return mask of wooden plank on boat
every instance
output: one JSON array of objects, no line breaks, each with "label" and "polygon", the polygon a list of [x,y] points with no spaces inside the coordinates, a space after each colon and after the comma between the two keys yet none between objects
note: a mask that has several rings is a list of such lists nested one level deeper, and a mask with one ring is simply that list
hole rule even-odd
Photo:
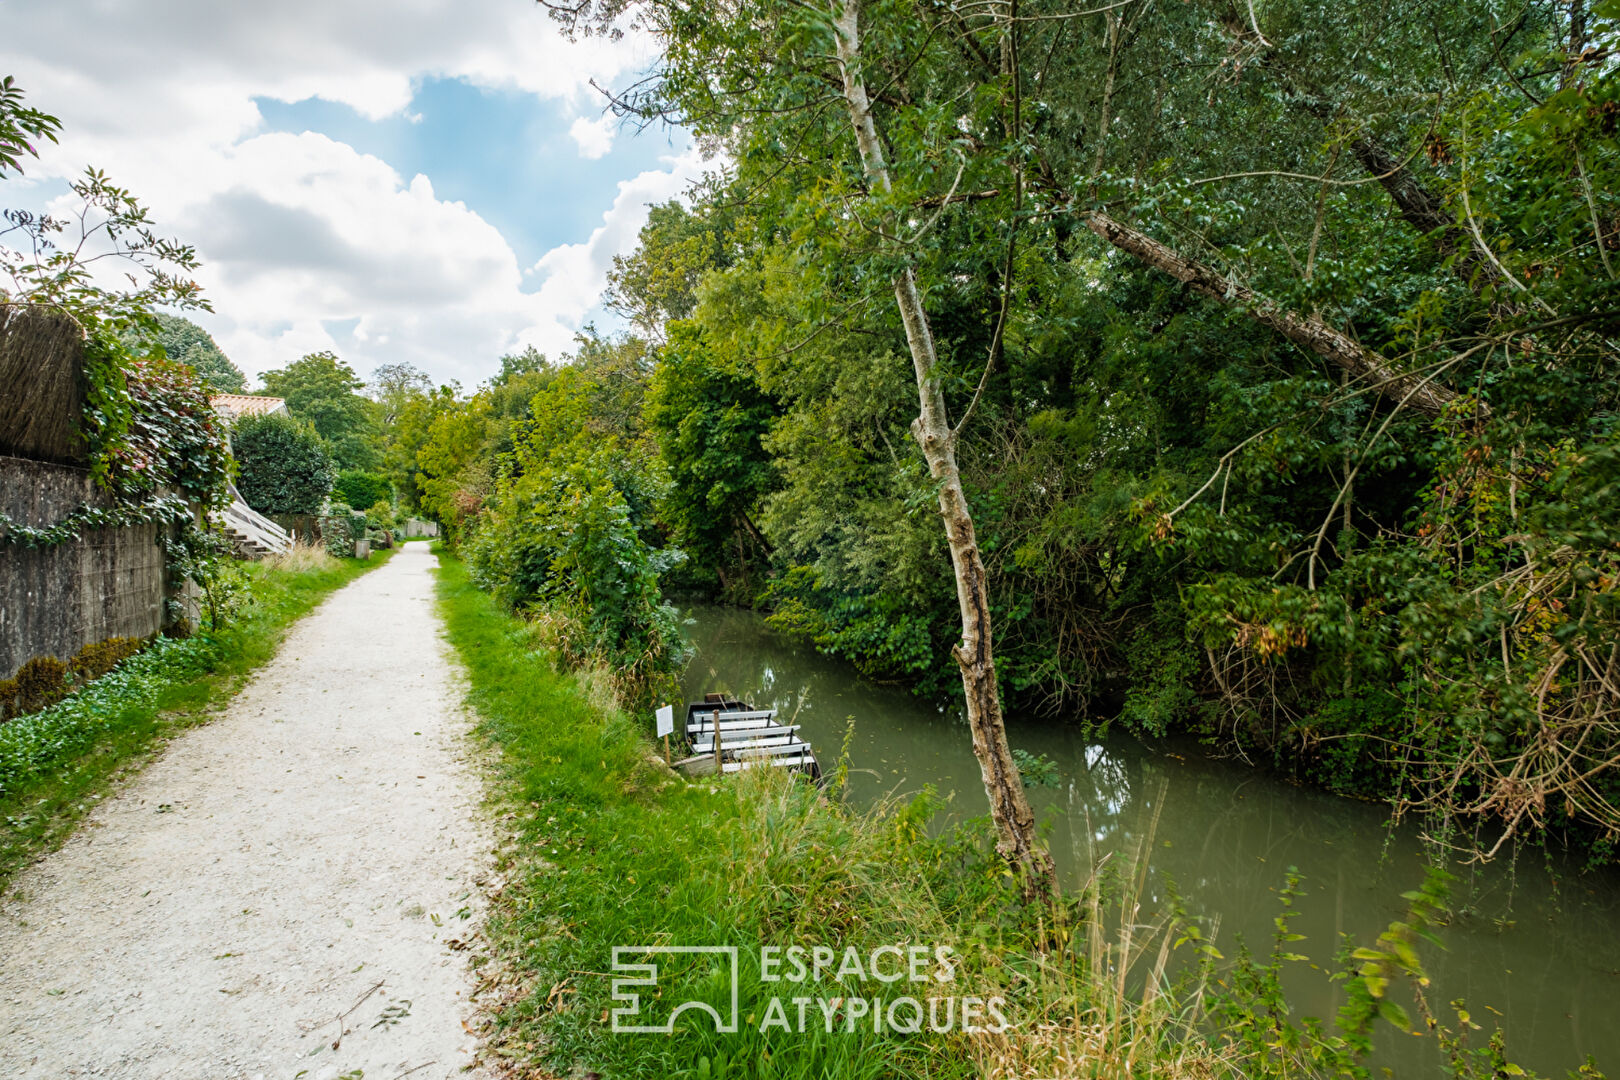
[{"label": "wooden plank on boat", "polygon": [[[744,744],[734,745],[726,742],[723,746],[725,756],[729,759],[748,752],[769,750],[780,747],[807,746],[806,741],[793,737],[779,739],[765,740]],[[693,754],[704,753],[712,753],[712,744],[705,743],[692,746]]]},{"label": "wooden plank on boat", "polygon": [[[726,750],[741,750],[746,746],[770,745],[770,743],[793,742],[801,737],[785,727],[775,727],[761,732],[748,732],[746,736],[733,732],[721,732],[721,740],[726,746]],[[714,738],[709,735],[692,735],[692,746],[714,746]]]},{"label": "wooden plank on boat", "polygon": [[799,741],[793,743],[770,747],[750,747],[738,751],[738,758],[757,757],[772,757],[793,754],[802,754],[811,751],[809,744]]},{"label": "wooden plank on boat", "polygon": [[[769,759],[769,765],[776,767],[797,767],[810,764],[815,760],[810,755]],[[723,772],[728,773],[739,772],[748,767],[759,767],[765,765],[765,759],[752,762],[728,762],[723,765]]]},{"label": "wooden plank on boat", "polygon": [[712,723],[716,717],[723,723],[750,721],[772,721],[777,714],[775,710],[723,711],[717,712],[701,710],[689,713],[689,723],[705,722]]},{"label": "wooden plank on boat", "polygon": [[[785,726],[774,725],[770,727],[739,730],[728,728],[721,728],[722,741],[727,748],[757,740],[787,736],[799,730],[800,725]],[[713,730],[690,733],[693,742],[713,743]]]},{"label": "wooden plank on boat", "polygon": [[[723,721],[718,725],[723,732],[744,731],[763,729],[780,726],[773,720],[756,720]],[[705,731],[712,731],[716,725],[712,722],[700,722],[688,723],[687,728],[688,733],[695,733]]]},{"label": "wooden plank on boat", "polygon": [[696,723],[712,723],[717,716],[722,724],[738,722],[769,722],[776,717],[776,710],[719,711],[695,710],[689,713],[689,725]]},{"label": "wooden plank on boat", "polygon": [[753,710],[749,711],[723,711],[718,714],[720,722],[743,720],[772,719],[777,715],[775,710]]}]

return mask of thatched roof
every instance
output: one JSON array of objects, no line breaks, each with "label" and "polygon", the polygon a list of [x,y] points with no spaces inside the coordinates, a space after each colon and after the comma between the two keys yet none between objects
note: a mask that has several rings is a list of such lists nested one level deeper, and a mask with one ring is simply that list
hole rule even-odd
[{"label": "thatched roof", "polygon": [[75,320],[64,313],[0,301],[0,454],[64,464],[83,464],[87,452],[78,430],[85,403],[86,379],[83,369],[83,331]]}]

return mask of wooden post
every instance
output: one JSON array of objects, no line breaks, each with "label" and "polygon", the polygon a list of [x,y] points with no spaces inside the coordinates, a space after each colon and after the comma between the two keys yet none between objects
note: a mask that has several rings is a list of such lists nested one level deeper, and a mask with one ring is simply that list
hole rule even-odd
[{"label": "wooden post", "polygon": [[721,743],[720,712],[716,711],[712,714],[714,727],[714,749],[715,771],[717,777],[723,775],[723,763]]},{"label": "wooden post", "polygon": [[671,764],[670,748],[669,743],[669,737],[667,734],[663,736],[664,751],[667,767]]}]

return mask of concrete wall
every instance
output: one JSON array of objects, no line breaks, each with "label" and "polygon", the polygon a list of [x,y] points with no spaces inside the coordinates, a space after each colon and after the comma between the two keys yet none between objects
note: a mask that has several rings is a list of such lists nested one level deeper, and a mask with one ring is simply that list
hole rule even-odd
[{"label": "concrete wall", "polygon": [[[163,628],[166,577],[156,524],[87,531],[74,541],[39,549],[0,541],[0,678],[9,678],[23,662],[44,654],[67,660],[85,645],[114,636],[147,636]],[[114,501],[92,483],[77,430],[86,399],[82,331],[68,316],[0,303],[0,510],[11,519],[36,529],[53,526],[86,503],[110,508]]]},{"label": "concrete wall", "polygon": [[[84,645],[115,636],[145,637],[164,626],[165,567],[156,524],[86,531],[78,539],[51,547],[33,548],[0,543],[0,678],[9,678],[22,663],[41,654],[67,660]],[[110,507],[111,497],[96,488],[86,468],[0,456],[0,508],[8,517],[37,527],[55,524],[85,503]]]}]

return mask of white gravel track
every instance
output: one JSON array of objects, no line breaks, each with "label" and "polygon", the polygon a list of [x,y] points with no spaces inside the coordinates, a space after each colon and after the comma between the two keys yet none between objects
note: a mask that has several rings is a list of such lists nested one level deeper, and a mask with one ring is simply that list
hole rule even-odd
[{"label": "white gravel track", "polygon": [[54,1080],[69,1077],[241,1080],[447,1078],[469,1076],[478,1041],[466,1030],[472,982],[459,943],[472,935],[483,914],[478,882],[487,871],[491,844],[456,671],[450,663],[432,600],[434,558],[425,544],[411,543],[389,562],[341,589],[294,628],[275,657],[214,722],[188,732],[92,815],[63,849],[19,876],[0,905],[0,1078]]}]

